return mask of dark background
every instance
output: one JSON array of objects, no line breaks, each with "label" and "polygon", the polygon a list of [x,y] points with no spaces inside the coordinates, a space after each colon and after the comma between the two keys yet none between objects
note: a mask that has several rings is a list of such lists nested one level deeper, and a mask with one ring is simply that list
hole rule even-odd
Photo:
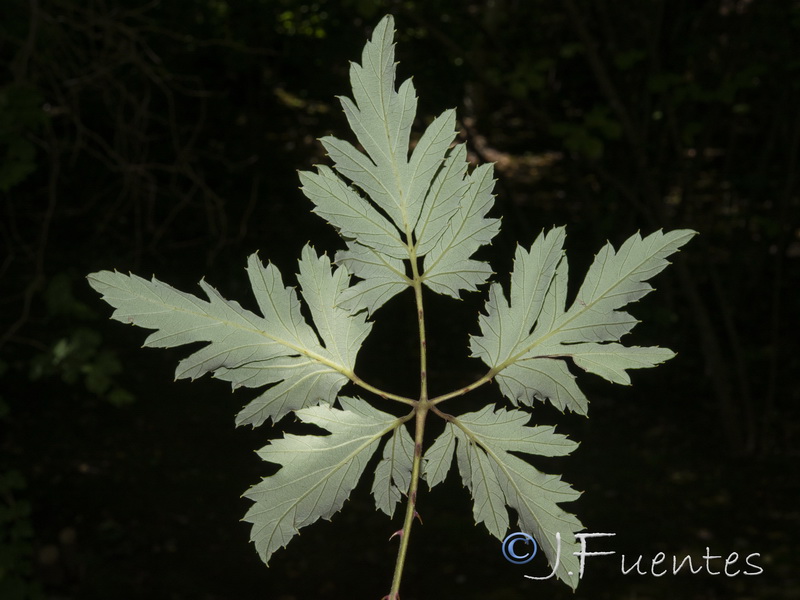
[{"label": "dark background", "polygon": [[[593,599],[787,599],[800,597],[797,556],[800,389],[797,384],[800,247],[800,57],[800,2],[785,0],[566,0],[558,3],[516,0],[317,0],[180,0],[141,2],[86,0],[4,0],[0,24],[0,237],[0,598],[316,599],[379,598],[389,590],[400,520],[374,511],[367,478],[332,521],[308,527],[264,567],[248,540],[249,527],[239,521],[250,503],[238,496],[271,470],[253,452],[294,424],[235,430],[232,417],[250,396],[215,381],[173,382],[174,366],[188,350],[141,350],[145,332],[107,320],[110,310],[86,284],[85,274],[102,269],[130,270],[192,292],[203,275],[227,297],[252,305],[244,270],[247,255],[257,250],[292,280],[301,247],[309,240],[330,254],[343,245],[298,190],[297,171],[326,160],[316,139],[330,133],[352,139],[334,96],[349,93],[347,70],[383,13],[396,15],[400,80],[412,75],[420,98],[416,132],[443,109],[457,106],[461,133],[475,162],[496,162],[496,215],[504,229],[482,253],[505,283],[516,243],[528,246],[542,228],[566,223],[573,286],[606,239],[618,244],[635,232],[690,227],[700,232],[631,312],[643,321],[625,342],[670,346],[679,356],[657,369],[633,373],[633,387],[619,387],[584,374],[581,384],[591,399],[590,420],[536,405],[534,422],[555,424],[582,444],[570,458],[532,461],[586,492],[570,506],[591,532],[616,532],[616,538],[590,542],[590,550],[616,550],[617,556],[589,558],[586,576],[574,595],[562,583],[526,581],[521,575],[545,573],[543,563],[515,567],[502,559],[499,542],[472,521],[470,500],[453,468],[446,483],[419,498],[424,525],[415,524],[402,597],[512,600],[538,597]],[[476,332],[481,293],[459,301],[427,295],[431,392],[441,393],[480,377],[482,364],[467,357],[467,334]],[[411,298],[403,294],[378,311],[375,330],[360,356],[358,371],[369,382],[406,394],[415,394],[416,338]],[[716,555],[759,553],[760,576],[620,574],[618,554],[702,559],[707,547]],[[447,405],[456,413],[501,400],[496,388],[489,386]]]}]

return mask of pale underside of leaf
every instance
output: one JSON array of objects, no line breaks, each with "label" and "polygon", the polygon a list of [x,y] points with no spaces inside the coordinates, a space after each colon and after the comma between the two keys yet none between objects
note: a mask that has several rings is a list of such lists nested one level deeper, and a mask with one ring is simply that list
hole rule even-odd
[{"label": "pale underside of leaf", "polygon": [[534,244],[528,254],[518,246],[515,258],[515,273],[518,267],[518,277],[512,279],[508,312],[502,311],[509,316],[502,323],[505,334],[497,336],[499,341],[506,342],[498,350],[498,356],[508,357],[515,353],[530,332],[530,328],[520,327],[520,323],[531,324],[536,322],[544,305],[546,294],[551,285],[558,265],[564,256],[563,247],[566,235],[564,227],[555,227],[542,236],[541,244]]},{"label": "pale underside of leaf", "polygon": [[361,64],[351,62],[350,77],[354,102],[346,98],[341,98],[346,117],[368,157],[362,154],[350,144],[330,137],[323,139],[323,143],[336,164],[338,171],[368,193],[373,201],[385,211],[402,232],[410,231],[405,224],[407,206],[399,185],[407,170],[407,157],[410,132],[416,110],[416,97],[412,82],[408,80],[400,86],[399,92],[395,91],[396,66],[394,58],[394,20],[390,16],[379,23],[363,50]]},{"label": "pale underside of leaf", "polygon": [[308,306],[314,323],[326,349],[336,363],[345,366],[351,373],[355,365],[356,356],[364,340],[371,330],[372,323],[366,321],[366,315],[345,309],[339,303],[349,287],[350,274],[344,265],[332,270],[330,261],[327,255],[318,256],[308,244],[303,250],[299,266],[298,282],[301,287],[303,298]]},{"label": "pale underside of leaf", "polygon": [[422,473],[423,477],[427,482],[430,489],[445,480],[450,468],[456,444],[455,434],[452,425],[447,424],[444,431],[438,436],[426,451],[423,458]]},{"label": "pale underside of leaf", "polygon": [[488,444],[502,444],[505,450],[544,456],[566,456],[577,448],[578,444],[562,434],[556,434],[553,426],[529,426],[530,414],[523,410],[498,408],[489,404],[481,410],[459,416],[458,421]]},{"label": "pale underside of leaf", "polygon": [[390,516],[393,516],[396,505],[407,492],[410,484],[414,450],[414,441],[404,426],[398,426],[385,444],[382,459],[377,465],[373,482],[372,491],[378,509]]},{"label": "pale underside of leaf", "polygon": [[556,228],[546,234],[542,233],[527,252],[518,248],[511,280],[511,302],[507,301],[498,283],[491,286],[484,314],[479,317],[481,335],[471,337],[470,344],[473,354],[497,371],[496,380],[504,395],[514,402],[529,404],[535,399],[547,399],[562,411],[567,409],[586,415],[588,404],[564,361],[571,358],[577,366],[615,383],[630,384],[627,369],[652,367],[674,356],[670,350],[659,348],[626,347],[616,342],[636,324],[636,319],[619,309],[653,290],[645,281],[668,266],[667,257],[689,241],[695,232],[682,230],[665,233],[658,231],[643,239],[637,234],[626,241],[617,253],[609,243],[598,253],[571,307],[566,310],[567,262],[563,255],[564,229]]},{"label": "pale underside of leaf", "polygon": [[421,257],[430,252],[437,243],[447,228],[451,218],[459,209],[459,205],[469,186],[469,182],[466,178],[468,164],[467,159],[467,150],[465,144],[459,144],[450,150],[441,169],[437,174],[432,183],[418,222],[415,227],[416,247],[416,256]]},{"label": "pale underside of leaf", "polygon": [[610,243],[606,244],[593,261],[571,307],[556,325],[557,331],[550,332],[549,338],[557,333],[559,341],[566,343],[587,341],[606,342],[617,341],[632,328],[636,321],[628,316],[618,318],[622,313],[618,309],[641,298],[654,289],[646,282],[670,264],[667,258],[691,240],[696,232],[689,230],[677,230],[665,233],[659,230],[643,239],[638,233],[626,240],[616,253]]},{"label": "pale underside of leaf", "polygon": [[343,238],[356,240],[364,245],[374,248],[379,248],[387,255],[397,259],[408,258],[408,249],[402,235],[395,226],[365,199],[343,181],[329,167],[317,165],[318,173],[300,172],[303,193],[317,206],[314,211],[338,229]]},{"label": "pale underside of leaf", "polygon": [[304,282],[304,296],[309,303],[315,324],[329,348],[323,345],[300,311],[300,302],[295,291],[284,286],[278,269],[272,265],[263,266],[255,254],[249,258],[247,272],[257,302],[263,317],[244,309],[237,302],[225,300],[213,287],[201,280],[200,286],[208,297],[207,301],[175,289],[155,279],[148,281],[138,276],[106,271],[89,275],[89,282],[115,310],[112,319],[154,330],[145,341],[145,347],[172,347],[197,342],[209,343],[178,363],[176,378],[197,378],[209,372],[237,387],[258,387],[276,383],[244,409],[237,418],[237,423],[259,425],[269,418],[277,420],[290,411],[324,401],[332,402],[352,371],[358,349],[371,328],[362,315],[356,315],[336,305],[347,288],[348,272],[341,268],[332,271],[327,257],[319,257],[307,247],[300,262],[301,278]]},{"label": "pale underside of leaf", "polygon": [[400,421],[392,415],[379,411],[360,399],[343,397],[339,399],[343,411],[324,404],[295,411],[301,421],[319,426],[332,433],[326,436],[304,435],[287,435],[258,451],[262,459],[280,465],[281,469],[274,476],[266,477],[243,495],[255,502],[243,519],[253,524],[251,537],[262,559],[266,564],[274,552],[288,543],[300,529],[320,519],[330,519],[342,506],[358,482],[369,460],[377,448],[381,437],[400,425]]},{"label": "pale underside of leaf", "polygon": [[[236,426],[249,425],[258,427],[271,417],[275,421],[294,410],[316,404],[322,400],[330,402],[334,399],[345,382],[341,374],[315,361],[302,359],[302,357],[293,357],[288,359],[277,359],[263,363],[255,363],[251,369],[261,371],[257,376],[262,382],[271,375],[273,379],[267,383],[279,382],[249,402],[236,416]],[[228,380],[234,371],[222,369],[215,373],[215,377]],[[241,379],[241,373],[236,373],[237,381]],[[248,367],[244,370],[252,370]]]},{"label": "pale underside of leaf", "polygon": [[581,495],[556,476],[542,473],[518,457],[504,453],[501,459],[494,462],[499,482],[509,506],[517,512],[519,530],[530,534],[535,538],[552,567],[558,556],[557,577],[574,589],[579,585],[579,561],[575,554],[580,548],[574,534],[585,528],[574,515],[559,508],[558,503],[575,501]]},{"label": "pale underside of leaf", "polygon": [[492,175],[493,169],[491,164],[478,166],[467,178],[468,187],[458,207],[434,246],[426,255],[424,261],[423,282],[433,291],[459,298],[459,290],[472,291],[487,280],[492,273],[491,269],[487,263],[473,260],[469,258],[480,246],[488,244],[499,231],[499,219],[485,218],[494,201],[492,190],[494,183]]},{"label": "pale underside of leaf", "polygon": [[623,385],[630,385],[631,381],[627,370],[653,367],[674,357],[675,353],[669,349],[658,347],[641,347],[635,346],[629,347],[614,343],[593,343],[589,342],[577,344],[560,344],[556,347],[548,348],[549,344],[536,347],[537,352],[557,353],[566,358],[571,358],[577,366],[586,371],[598,375],[611,382]]},{"label": "pale underside of leaf", "polygon": [[405,265],[402,261],[392,258],[374,250],[358,244],[351,243],[345,251],[337,252],[335,259],[337,264],[343,265],[361,280],[343,292],[339,300],[340,305],[344,308],[354,312],[364,307],[370,315],[386,302],[399,293],[411,286],[411,281],[405,274]]},{"label": "pale underside of leaf", "polygon": [[502,541],[509,527],[508,511],[505,507],[505,498],[493,466],[492,460],[485,451],[469,441],[457,428],[456,435],[458,440],[457,453],[460,465],[465,465],[465,469],[470,469],[469,477],[462,477],[473,498],[473,514],[476,524],[483,523],[491,534]]},{"label": "pale underside of leaf", "polygon": [[530,406],[534,400],[548,400],[562,412],[566,409],[585,415],[588,411],[588,401],[577,385],[575,378],[564,361],[550,358],[517,360],[505,368],[496,378],[502,394],[514,403],[520,403]]},{"label": "pale underside of leaf", "polygon": [[416,110],[416,96],[410,80],[405,82],[395,91],[396,66],[394,61],[393,20],[385,18],[378,26],[363,51],[361,64],[351,63],[350,76],[354,99],[341,98],[343,109],[350,125],[367,154],[362,153],[350,143],[328,136],[321,140],[326,150],[334,162],[337,171],[367,193],[375,204],[387,214],[401,232],[409,236],[420,215],[429,187],[455,135],[455,111],[445,111],[428,126],[408,159],[408,146],[410,129]]},{"label": "pale underside of leaf", "polygon": [[[579,566],[576,558],[572,553],[577,549],[574,534],[584,528],[577,518],[561,509],[557,504],[576,500],[580,495],[557,476],[543,474],[526,462],[509,452],[513,451],[551,455],[561,455],[570,453],[577,445],[550,427],[530,427],[525,424],[529,416],[521,411],[486,407],[480,411],[459,416],[447,424],[446,438],[454,437],[458,440],[456,454],[462,479],[472,494],[475,521],[484,523],[491,534],[501,540],[505,537],[509,525],[507,505],[518,513],[520,530],[532,534],[553,566],[558,555],[557,576],[573,588],[577,587]],[[558,534],[561,538],[559,554]]]},{"label": "pale underside of leaf", "polygon": [[394,61],[393,18],[387,17],[377,26],[358,63],[351,63],[350,75],[352,98],[340,97],[343,110],[361,148],[329,135],[320,139],[336,170],[318,166],[318,173],[301,173],[302,191],[316,206],[315,211],[329,221],[349,244],[346,251],[337,253],[336,262],[344,265],[361,281],[344,292],[339,302],[350,311],[365,307],[370,314],[412,283],[405,266],[425,257],[420,279],[434,292],[458,298],[461,291],[473,291],[493,274],[488,264],[471,258],[479,247],[489,243],[499,230],[499,220],[486,217],[493,204],[492,165],[483,165],[469,173],[465,144],[451,146],[455,135],[455,110],[446,110],[429,124],[409,155],[410,132],[417,105],[414,88],[409,79],[395,89],[396,65]]}]

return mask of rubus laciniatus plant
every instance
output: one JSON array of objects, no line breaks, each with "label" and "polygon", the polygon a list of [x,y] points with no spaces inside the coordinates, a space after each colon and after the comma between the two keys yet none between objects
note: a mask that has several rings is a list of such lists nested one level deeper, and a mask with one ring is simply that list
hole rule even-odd
[{"label": "rubus laciniatus plant", "polygon": [[[237,425],[261,425],[293,413],[302,421],[326,429],[331,435],[286,435],[262,448],[258,455],[281,468],[244,494],[254,502],[244,519],[252,524],[251,538],[265,563],[301,529],[340,510],[376,452],[382,453],[371,481],[376,507],[391,517],[400,502],[406,505],[389,599],[397,599],[415,517],[421,477],[431,489],[447,477],[454,454],[461,477],[474,499],[473,518],[501,540],[510,527],[508,507],[516,511],[519,529],[535,537],[560,579],[575,589],[579,582],[574,533],[583,529],[579,520],[559,507],[580,495],[558,476],[542,473],[516,454],[552,456],[568,454],[578,445],[548,425],[529,426],[529,410],[537,399],[585,416],[589,405],[572,372],[577,368],[623,385],[631,383],[626,370],[656,366],[675,355],[665,348],[625,346],[618,342],[638,322],[621,308],[652,291],[647,281],[669,265],[667,258],[690,240],[695,232],[686,230],[632,236],[617,249],[607,243],[596,256],[574,298],[567,299],[568,267],[563,226],[541,233],[529,249],[517,247],[507,295],[499,282],[490,284],[484,313],[478,316],[480,333],[471,337],[469,350],[487,366],[486,373],[468,386],[434,397],[429,396],[423,288],[452,297],[475,290],[492,276],[491,266],[470,257],[500,232],[500,220],[487,216],[493,204],[493,165],[469,168],[465,144],[455,144],[456,113],[449,109],[433,120],[410,152],[409,143],[418,100],[411,79],[396,88],[392,16],[379,22],[358,63],[350,66],[352,97],[340,101],[359,146],[330,136],[320,140],[334,164],[299,174],[304,195],[314,204],[314,211],[336,228],[347,246],[331,259],[306,245],[299,260],[298,291],[285,285],[278,269],[251,255],[246,268],[260,314],[225,299],[204,280],[199,284],[208,299],[181,292],[159,281],[104,270],[89,276],[90,285],[114,308],[113,319],[152,330],[144,346],[170,347],[197,342],[209,343],[177,364],[176,378],[194,378],[210,373],[239,387],[263,389],[237,416]],[[414,299],[419,341],[419,395],[411,398],[377,388],[356,372],[356,357],[382,304],[409,289]],[[475,412],[456,414],[443,411],[460,397],[493,381],[513,408],[490,404]],[[422,446],[427,419],[444,418],[445,429],[428,448]],[[406,405],[408,412],[399,417],[379,409],[391,402]],[[338,395],[347,382],[372,399]],[[300,297],[312,319],[303,318]]]}]

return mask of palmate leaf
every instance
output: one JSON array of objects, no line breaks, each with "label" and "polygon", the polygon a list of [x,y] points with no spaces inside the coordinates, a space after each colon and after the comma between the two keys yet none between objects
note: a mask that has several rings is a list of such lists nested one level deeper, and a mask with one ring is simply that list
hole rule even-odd
[{"label": "palmate leaf", "polygon": [[358,482],[369,460],[377,448],[381,437],[390,431],[402,429],[399,418],[375,409],[361,399],[341,397],[342,410],[323,405],[296,410],[301,421],[319,426],[332,434],[326,436],[308,435],[300,436],[286,434],[283,439],[275,440],[258,452],[262,459],[282,466],[276,474],[265,478],[243,495],[254,502],[243,519],[253,524],[251,538],[265,564],[277,549],[286,546],[299,529],[321,519],[328,519],[340,509]]},{"label": "palmate leaf", "polygon": [[346,117],[363,151],[348,142],[328,135],[320,140],[334,163],[334,169],[319,165],[316,172],[300,172],[303,193],[316,205],[314,211],[333,225],[348,244],[347,250],[337,253],[335,262],[346,265],[361,281],[347,292],[341,300],[348,309],[362,304],[371,313],[412,284],[405,265],[425,256],[421,281],[433,291],[458,298],[461,291],[473,291],[492,274],[489,265],[470,258],[479,247],[489,243],[499,230],[499,220],[485,216],[493,204],[492,165],[485,165],[468,174],[465,145],[451,147],[455,134],[455,112],[449,109],[433,120],[409,154],[410,134],[418,100],[411,80],[406,80],[396,90],[392,16],[387,16],[379,23],[363,51],[361,63],[351,63],[350,76],[353,98],[340,98]]},{"label": "palmate leaf", "polygon": [[616,342],[634,327],[636,319],[619,309],[653,290],[646,282],[669,264],[667,258],[696,235],[694,231],[678,230],[667,233],[658,231],[643,239],[637,234],[628,239],[617,251],[608,243],[596,256],[571,306],[566,310],[567,276],[568,266],[563,250],[565,236],[563,228],[555,228],[546,234],[542,233],[527,252],[518,246],[511,278],[510,303],[498,283],[491,286],[485,314],[478,317],[482,335],[472,336],[470,342],[472,353],[496,371],[496,380],[503,394],[513,402],[531,405],[534,399],[548,400],[562,411],[568,409],[583,414],[587,413],[588,403],[567,366],[565,359],[571,359],[578,367],[617,383],[630,384],[627,369],[652,367],[673,357],[673,351],[657,347],[626,347]]},{"label": "palmate leaf", "polygon": [[520,410],[510,410],[488,406],[481,410],[451,418],[444,431],[425,453],[423,473],[431,488],[445,478],[455,452],[462,480],[473,496],[473,513],[476,523],[483,523],[492,535],[502,541],[509,529],[508,506],[517,512],[519,529],[534,536],[553,567],[557,564],[556,575],[574,589],[578,583],[579,563],[573,552],[579,549],[573,534],[584,528],[577,518],[561,509],[557,504],[574,500],[580,495],[557,476],[544,474],[510,452],[549,456],[567,455],[577,447],[576,443],[555,432],[552,426],[526,426],[530,415]]},{"label": "palmate leaf", "polygon": [[90,274],[89,284],[114,308],[113,319],[155,331],[147,337],[144,345],[150,347],[172,347],[197,342],[211,343],[179,362],[175,378],[196,378],[210,372],[235,386],[258,387],[275,384],[245,407],[237,417],[237,424],[261,425],[267,419],[278,420],[288,412],[324,401],[331,403],[352,374],[357,353],[372,324],[366,321],[363,314],[353,314],[337,305],[348,285],[349,274],[344,266],[332,270],[327,256],[319,256],[307,245],[299,262],[299,281],[319,336],[302,316],[296,292],[284,286],[278,269],[272,264],[264,266],[255,255],[249,256],[247,272],[262,316],[244,309],[237,302],[225,300],[213,287],[201,280],[200,285],[209,301],[177,290],[155,279],[148,281],[138,276],[106,271]]},{"label": "palmate leaf", "polygon": [[[551,401],[556,407],[586,414],[589,404],[577,385],[568,363],[617,383],[630,384],[628,369],[651,367],[674,356],[670,349],[626,347],[618,342],[637,322],[621,308],[652,291],[647,281],[667,266],[667,259],[695,234],[691,231],[657,232],[645,238],[635,235],[616,250],[608,243],[597,255],[571,305],[567,306],[568,271],[562,227],[541,234],[528,251],[518,248],[507,297],[499,283],[490,287],[484,315],[479,316],[480,335],[471,336],[470,348],[490,369],[475,383],[437,398],[428,398],[421,286],[458,299],[462,291],[474,291],[492,275],[490,266],[471,257],[498,234],[500,221],[488,216],[494,202],[492,165],[469,168],[465,145],[455,144],[455,112],[449,109],[431,121],[409,152],[418,99],[410,79],[396,88],[392,17],[380,21],[357,64],[350,65],[351,97],[340,100],[358,145],[329,136],[321,140],[334,165],[300,173],[303,194],[314,203],[314,211],[336,228],[346,244],[332,262],[306,245],[299,262],[299,291],[285,286],[278,268],[251,255],[247,270],[260,315],[223,298],[212,286],[200,281],[207,300],[177,290],[157,280],[105,271],[89,275],[89,282],[115,310],[112,318],[152,330],[144,345],[164,347],[207,342],[178,364],[175,378],[194,378],[210,373],[236,387],[265,388],[237,415],[237,424],[258,425],[294,412],[301,422],[323,428],[329,435],[286,435],[261,449],[259,456],[281,468],[244,494],[254,502],[244,519],[252,524],[251,538],[265,563],[303,527],[340,510],[386,437],[370,487],[378,510],[391,516],[407,494],[405,530],[415,514],[419,473],[432,488],[446,478],[455,455],[462,481],[473,497],[473,518],[501,541],[510,527],[509,508],[517,515],[518,528],[534,536],[559,578],[575,589],[580,577],[575,534],[584,527],[560,506],[581,495],[558,476],[543,473],[517,455],[566,456],[578,445],[548,426],[529,426],[527,412],[490,406],[457,417],[443,413],[435,406],[494,380],[514,404],[532,405],[535,398]],[[354,374],[357,355],[372,325],[366,318],[394,296],[411,286],[415,287],[420,336],[420,401],[380,390]],[[337,396],[348,380],[388,400],[412,406],[411,413],[399,418],[376,409],[361,399]],[[416,439],[422,446],[424,418],[435,413],[446,419],[445,429],[421,457],[405,423],[416,416]],[[408,537],[403,535],[391,596],[396,599]]]}]

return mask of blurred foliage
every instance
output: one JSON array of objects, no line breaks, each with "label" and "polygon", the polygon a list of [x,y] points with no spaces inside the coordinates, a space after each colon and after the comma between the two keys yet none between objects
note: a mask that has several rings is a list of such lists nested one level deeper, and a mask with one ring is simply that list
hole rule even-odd
[{"label": "blurred foliage", "polygon": [[36,148],[31,138],[41,129],[47,119],[42,109],[43,99],[38,90],[25,84],[11,83],[0,88],[0,191],[7,192],[36,170]]},{"label": "blurred foliage", "polygon": [[[34,548],[33,543],[34,534],[30,518],[31,504],[23,497],[27,483],[21,472],[11,463],[9,453],[0,451],[0,598],[11,600],[36,600],[43,597],[40,586],[32,581]],[[4,397],[0,395],[0,432],[4,429],[6,422],[9,418],[11,409]],[[7,371],[7,365],[0,360],[0,382]]]},{"label": "blurred foliage", "polygon": [[5,465],[0,465],[0,596],[5,600],[34,600],[45,598],[39,585],[31,581],[33,573],[33,531],[30,519],[31,506],[29,502],[23,499],[23,493],[26,487],[26,480],[20,472]]},{"label": "blurred foliage", "polygon": [[67,385],[83,384],[85,390],[115,406],[123,406],[135,401],[132,393],[116,384],[116,376],[123,372],[123,367],[115,351],[103,344],[103,335],[97,330],[86,325],[98,319],[97,313],[75,298],[72,287],[74,279],[65,272],[56,274],[48,283],[42,297],[48,312],[46,322],[54,338],[47,349],[31,357],[28,368],[29,377],[32,382],[56,375]]}]

